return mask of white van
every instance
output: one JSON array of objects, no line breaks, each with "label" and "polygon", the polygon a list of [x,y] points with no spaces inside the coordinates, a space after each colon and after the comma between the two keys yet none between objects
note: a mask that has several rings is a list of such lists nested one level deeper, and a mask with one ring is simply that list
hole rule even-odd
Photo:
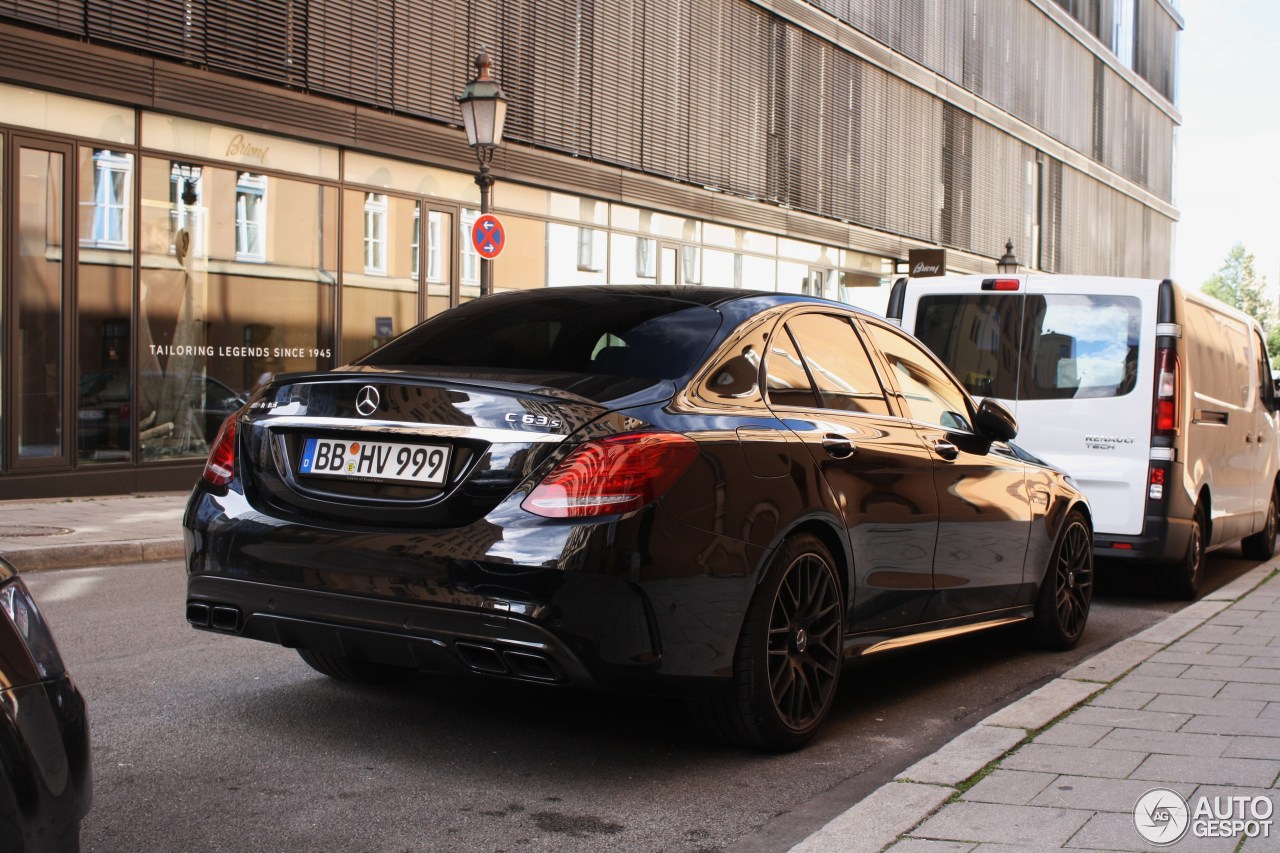
[{"label": "white van", "polygon": [[1205,551],[1240,539],[1246,556],[1264,560],[1275,553],[1280,442],[1277,438],[1277,398],[1261,328],[1252,318],[1206,295],[1165,281],[1102,277],[1003,275],[900,279],[891,291],[887,314],[935,351],[973,395],[997,397],[1013,410],[1020,428],[1018,444],[1070,474],[1089,497],[1094,517],[1096,556],[1157,563],[1164,590],[1177,597],[1192,598],[1198,591]]}]

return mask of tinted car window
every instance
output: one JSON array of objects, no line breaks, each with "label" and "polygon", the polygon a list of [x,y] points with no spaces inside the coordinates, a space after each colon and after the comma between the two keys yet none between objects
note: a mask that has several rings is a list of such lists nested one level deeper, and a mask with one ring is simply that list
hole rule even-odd
[{"label": "tinted car window", "polygon": [[703,305],[663,297],[637,298],[633,295],[585,294],[564,293],[536,300],[510,301],[500,297],[472,302],[434,317],[355,363],[364,366],[439,366],[565,372],[663,379],[673,379],[689,373],[720,327],[720,313]]},{"label": "tinted car window", "polygon": [[803,407],[816,407],[817,398],[809,376],[800,357],[798,349],[786,330],[781,328],[770,341],[768,357],[766,361],[766,378],[769,403],[776,405]]},{"label": "tinted car window", "polygon": [[819,394],[819,403],[823,408],[888,415],[888,406],[873,366],[851,323],[847,319],[823,314],[805,314],[788,321],[788,327],[797,342]]},{"label": "tinted car window", "polygon": [[1007,295],[989,294],[933,295],[922,297],[915,330],[917,337],[950,367],[969,392],[980,395],[1026,400],[1125,396],[1135,388],[1140,334],[1141,305],[1137,297],[1079,294]]},{"label": "tinted car window", "polygon": [[903,399],[909,418],[929,424],[936,424],[948,429],[972,431],[967,400],[964,394],[917,344],[897,331],[875,324],[866,324],[870,335],[883,354]]}]

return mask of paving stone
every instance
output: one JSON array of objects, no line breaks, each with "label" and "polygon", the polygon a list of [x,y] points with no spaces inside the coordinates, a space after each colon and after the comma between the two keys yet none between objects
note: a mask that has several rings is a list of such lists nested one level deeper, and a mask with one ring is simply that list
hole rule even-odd
[{"label": "paving stone", "polygon": [[1272,669],[1280,669],[1280,657],[1269,657],[1255,656],[1247,659],[1243,665],[1247,667],[1252,667]]},{"label": "paving stone", "polygon": [[1217,694],[1217,698],[1242,699],[1248,699],[1272,702],[1280,702],[1280,685],[1249,683],[1234,683],[1227,685]]},{"label": "paving stone", "polygon": [[1280,702],[1273,702],[1268,704],[1264,710],[1258,716],[1265,719],[1280,719]]},{"label": "paving stone", "polygon": [[1268,737],[1275,736],[1277,727],[1275,721],[1266,717],[1252,718],[1242,718],[1219,716],[1197,715],[1187,722],[1180,731],[1190,733],[1201,733],[1240,736],[1255,736]]},{"label": "paving stone", "polygon": [[1111,778],[1126,778],[1148,757],[1146,752],[1111,750],[1050,745],[1034,742],[1024,746],[1001,763],[1003,768],[1039,772],[1054,772],[1062,774]]},{"label": "paving stone", "polygon": [[[1243,655],[1223,655],[1207,653],[1197,653],[1166,651],[1158,653],[1151,658],[1151,663],[1156,664],[1214,665],[1227,666],[1243,666],[1248,658]],[[1144,672],[1139,672],[1136,674],[1151,674]]]},{"label": "paving stone", "polygon": [[1147,731],[1177,731],[1190,719],[1190,715],[1185,713],[1173,713],[1157,711],[1103,708],[1095,706],[1084,706],[1070,716],[1071,722],[1083,725],[1131,728]]},{"label": "paving stone", "polygon": [[[1060,776],[1053,783],[1042,790],[1030,801],[1030,805],[1080,809],[1107,812],[1117,812],[1132,815],[1133,809],[1139,798],[1153,787],[1151,782],[1143,780],[1119,779],[1108,779],[1074,776]],[[1190,796],[1197,786],[1191,783],[1169,786],[1183,797]]]},{"label": "paving stone", "polygon": [[1253,628],[1248,627],[1238,629],[1232,641],[1241,644],[1247,645],[1255,641],[1262,645],[1269,645],[1277,636],[1275,631],[1258,628]]},{"label": "paving stone", "polygon": [[1225,757],[1233,757],[1271,759],[1280,760],[1280,724],[1276,728],[1276,735],[1272,737],[1262,736],[1233,736],[1231,743],[1222,754]]},{"label": "paving stone", "polygon": [[1158,847],[1145,841],[1136,828],[1131,808],[1126,814],[1114,813],[1100,813],[1091,818],[1083,828],[1070,839],[1068,847],[1073,850],[1080,848],[1133,851],[1157,851],[1161,850],[1184,851],[1191,853],[1230,853],[1234,848],[1236,842],[1228,839],[1197,839],[1194,846],[1189,846],[1187,838],[1171,846]]},{"label": "paving stone", "polygon": [[1248,646],[1229,644],[1223,644],[1216,647],[1214,654],[1235,655],[1241,655],[1247,657],[1280,657],[1280,646]]},{"label": "paving stone", "polygon": [[962,842],[942,841],[910,838],[893,845],[888,850],[892,853],[968,853],[976,848],[977,844]]},{"label": "paving stone", "polygon": [[1222,755],[1232,744],[1231,738],[1213,733],[1157,732],[1132,729],[1115,729],[1096,744],[1096,748],[1141,751],[1150,753],[1214,758]]},{"label": "paving stone", "polygon": [[[1176,678],[1184,674],[1188,669],[1188,665],[1168,663],[1157,663],[1149,661],[1139,665],[1131,675]],[[1200,661],[1196,663],[1204,663]]]},{"label": "paving stone", "polygon": [[1131,709],[1141,709],[1155,698],[1157,694],[1153,692],[1144,692],[1113,688],[1094,697],[1088,705],[1092,706]]},{"label": "paving stone", "polygon": [[1152,711],[1172,712],[1185,715],[1203,715],[1254,718],[1260,716],[1268,704],[1258,700],[1214,698],[1174,695],[1161,695],[1152,700],[1145,710]]},{"label": "paving stone", "polygon": [[[1209,618],[1227,607],[1229,602],[1221,601],[1201,600],[1167,617],[1136,635],[1133,639],[1144,642],[1167,644],[1183,639],[1211,642],[1215,641],[1222,642],[1229,640],[1235,632],[1230,626],[1207,628],[1204,624]],[[1196,636],[1202,631],[1208,631],[1208,635]]]},{"label": "paving stone", "polygon": [[997,769],[963,794],[961,799],[980,802],[1016,805],[1026,805],[1058,776],[1054,773],[1042,773]]},{"label": "paving stone", "polygon": [[1183,678],[1189,680],[1211,681],[1218,680],[1225,682],[1239,682],[1280,685],[1280,670],[1271,670],[1243,667],[1203,666],[1193,666],[1188,668]]},{"label": "paving stone", "polygon": [[1167,647],[1167,651],[1178,653],[1211,653],[1220,644],[1187,640],[1183,640],[1172,644]]},{"label": "paving stone", "polygon": [[1070,721],[1072,717],[1065,721],[1057,724],[1037,735],[1035,741],[1043,744],[1084,747],[1092,746],[1112,729],[1105,726],[1081,725]]},{"label": "paving stone", "polygon": [[1131,675],[1125,677],[1119,684],[1126,689],[1156,693],[1170,693],[1182,695],[1212,696],[1222,689],[1226,681],[1221,680],[1207,680],[1192,678],[1167,678]]},{"label": "paving stone", "polygon": [[1208,624],[1213,625],[1227,625],[1243,627],[1252,625],[1259,615],[1260,611],[1251,611],[1238,608],[1234,606],[1214,617]]},{"label": "paving stone", "polygon": [[[1058,851],[1064,849],[1070,849],[1077,853],[1094,853],[1082,848],[1064,848],[1056,846],[1030,844],[1032,845],[1011,845],[983,843],[974,848],[974,853],[1048,853],[1048,851]],[[1104,853],[1104,851],[1097,851],[1097,853]]]},{"label": "paving stone", "polygon": [[1042,845],[1046,847],[1053,845],[1061,846],[1083,826],[1091,816],[1091,812],[1041,807],[1002,805],[965,801],[960,801],[946,806],[911,834],[917,837],[946,840],[993,842],[1023,846]]},{"label": "paving stone", "polygon": [[1280,773],[1280,761],[1242,758],[1208,758],[1201,756],[1185,756],[1157,754],[1149,757],[1129,775],[1132,779],[1144,779],[1159,782],[1190,782],[1208,784],[1235,784],[1268,788]]},{"label": "paving stone", "polygon": [[847,853],[878,853],[917,823],[921,816],[929,813],[947,801],[955,792],[948,787],[894,782],[884,785],[792,848],[790,853],[826,853],[837,850]]},{"label": "paving stone", "polygon": [[1229,643],[1239,643],[1236,634],[1238,627],[1228,626],[1204,625],[1186,634],[1185,639],[1196,642]]}]

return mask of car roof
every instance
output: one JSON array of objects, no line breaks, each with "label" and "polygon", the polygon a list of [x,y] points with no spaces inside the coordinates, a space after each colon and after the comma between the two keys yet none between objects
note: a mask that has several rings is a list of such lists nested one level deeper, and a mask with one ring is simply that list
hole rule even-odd
[{"label": "car roof", "polygon": [[560,298],[572,292],[588,295],[608,295],[673,299],[714,308],[732,302],[751,299],[756,310],[778,305],[797,303],[808,303],[831,306],[853,311],[862,311],[854,306],[822,298],[800,294],[700,285],[606,285],[552,286],[526,291],[507,291],[490,298],[514,299],[521,301],[534,301],[542,299]]}]

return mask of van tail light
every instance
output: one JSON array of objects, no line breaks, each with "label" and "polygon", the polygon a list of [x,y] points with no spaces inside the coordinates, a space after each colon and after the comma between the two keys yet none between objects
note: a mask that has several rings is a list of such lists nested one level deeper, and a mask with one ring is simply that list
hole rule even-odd
[{"label": "van tail light", "polygon": [[578,518],[611,515],[638,510],[659,498],[684,474],[699,452],[697,443],[679,433],[639,432],[622,434],[585,442],[574,450],[539,483],[522,503],[524,509],[537,515],[552,518]]},{"label": "van tail light", "polygon": [[1020,287],[1020,280],[1016,278],[995,278],[993,279],[984,279],[981,285],[981,289],[985,291],[1017,291]]},{"label": "van tail light", "polygon": [[202,475],[203,479],[211,485],[222,486],[229,484],[234,477],[235,445],[237,412],[226,418],[219,429]]},{"label": "van tail light", "polygon": [[1171,348],[1157,349],[1156,380],[1156,399],[1153,436],[1173,437],[1177,434],[1179,407],[1178,357],[1175,350]]},{"label": "van tail light", "polygon": [[1167,477],[1167,471],[1165,467],[1153,464],[1150,468],[1149,477],[1149,487],[1148,496],[1150,500],[1157,501],[1161,501],[1164,496],[1164,489]]}]

